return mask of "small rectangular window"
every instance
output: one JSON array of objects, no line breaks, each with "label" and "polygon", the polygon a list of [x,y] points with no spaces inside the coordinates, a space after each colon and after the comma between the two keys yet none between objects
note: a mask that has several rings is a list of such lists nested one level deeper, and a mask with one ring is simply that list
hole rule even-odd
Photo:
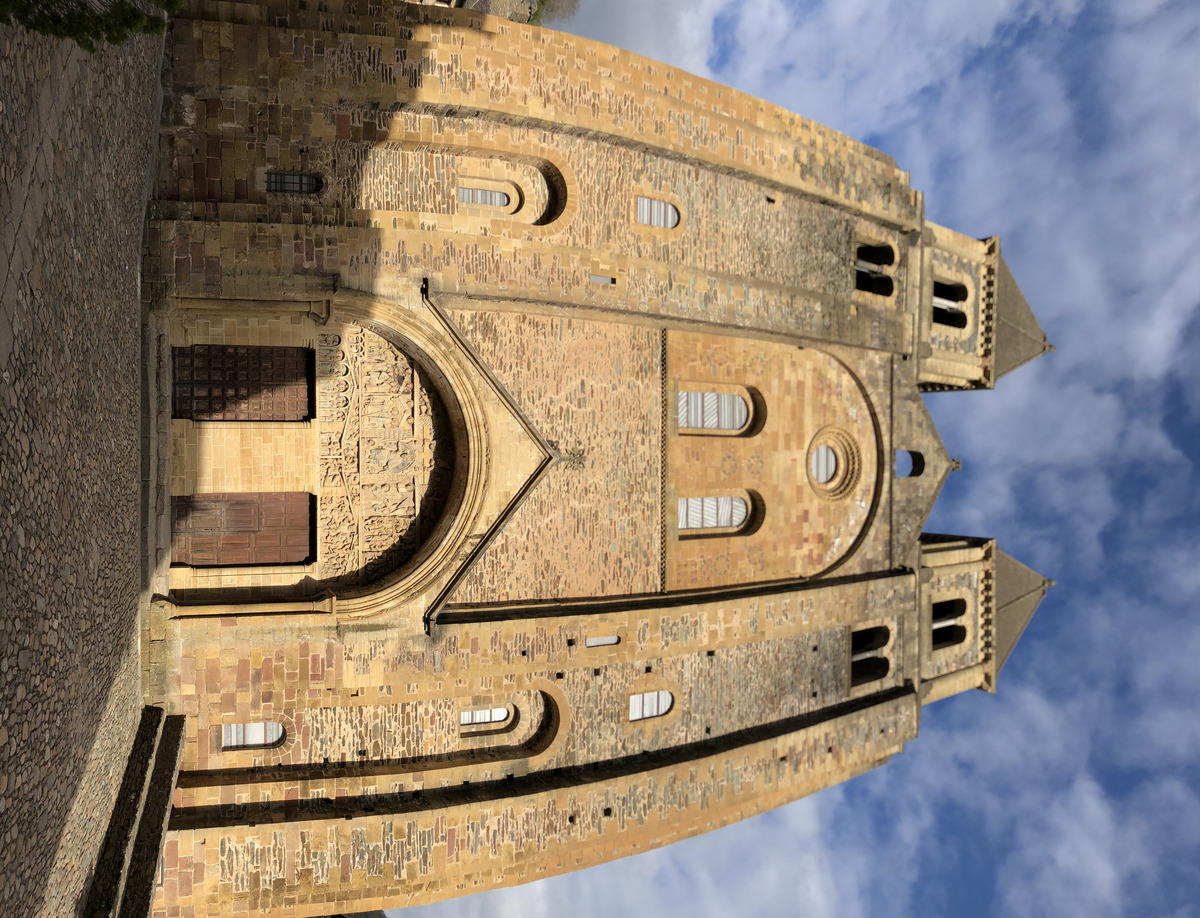
[{"label": "small rectangular window", "polygon": [[273,171],[266,174],[267,192],[272,193],[299,194],[317,194],[322,190],[323,184],[321,177],[315,174],[289,171]]},{"label": "small rectangular window", "polygon": [[609,646],[618,644],[620,640],[619,636],[615,635],[603,635],[605,636],[588,637],[585,641],[585,647]]}]

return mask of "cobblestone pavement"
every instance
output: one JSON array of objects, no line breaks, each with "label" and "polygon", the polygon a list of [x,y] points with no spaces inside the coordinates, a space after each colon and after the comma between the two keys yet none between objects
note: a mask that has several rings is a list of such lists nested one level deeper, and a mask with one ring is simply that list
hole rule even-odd
[{"label": "cobblestone pavement", "polygon": [[67,43],[0,26],[0,789],[0,911],[6,916],[71,915],[88,885],[142,707],[137,629],[139,508],[139,250],[157,120],[161,36],[141,37],[90,56]]}]

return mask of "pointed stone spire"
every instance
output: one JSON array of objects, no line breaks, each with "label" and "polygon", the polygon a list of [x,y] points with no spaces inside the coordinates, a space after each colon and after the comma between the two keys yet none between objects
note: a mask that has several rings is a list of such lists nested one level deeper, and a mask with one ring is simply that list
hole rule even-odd
[{"label": "pointed stone spire", "polygon": [[997,266],[993,363],[994,378],[997,379],[1048,351],[1054,350],[1028,304],[1005,261],[1002,254],[997,254]]},{"label": "pointed stone spire", "polygon": [[1046,578],[1017,561],[1003,551],[996,549],[994,567],[994,586],[995,608],[993,623],[995,670],[998,674],[1049,588],[1055,582]]}]

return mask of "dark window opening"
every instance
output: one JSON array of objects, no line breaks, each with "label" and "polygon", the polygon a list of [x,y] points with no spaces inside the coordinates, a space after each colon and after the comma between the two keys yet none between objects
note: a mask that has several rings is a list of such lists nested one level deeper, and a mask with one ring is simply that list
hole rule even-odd
[{"label": "dark window opening", "polygon": [[851,686],[854,687],[885,678],[890,670],[890,661],[884,657],[874,656],[859,660],[853,661],[851,665]]},{"label": "dark window opening", "polygon": [[942,300],[952,304],[966,302],[968,295],[968,291],[966,285],[959,283],[947,283],[935,281],[933,287],[933,296],[935,301]]},{"label": "dark window opening", "polygon": [[966,328],[968,321],[966,313],[960,309],[946,308],[938,305],[934,305],[932,318],[934,323],[956,329],[962,329]]},{"label": "dark window opening", "polygon": [[894,473],[897,478],[917,477],[924,473],[925,463],[922,452],[899,449],[895,451],[894,462]]},{"label": "dark window opening", "polygon": [[889,245],[879,245],[861,244],[856,247],[856,261],[861,270],[870,271],[894,264],[895,260],[894,249]]},{"label": "dark window opening", "polygon": [[932,619],[933,623],[945,622],[955,619],[965,614],[967,606],[965,599],[957,598],[957,599],[937,601],[932,604]]},{"label": "dark window opening", "polygon": [[879,650],[886,646],[889,638],[889,629],[885,626],[879,626],[853,632],[851,640],[851,654],[854,656]]},{"label": "dark window opening", "polygon": [[314,351],[308,348],[206,344],[172,348],[172,417],[197,421],[304,421],[315,416],[315,368]]},{"label": "dark window opening", "polygon": [[296,564],[308,563],[316,554],[315,537],[316,497],[305,492],[260,492],[188,495],[172,497],[172,564],[196,567],[215,567]]},{"label": "dark window opening", "polygon": [[302,194],[319,194],[323,187],[323,180],[319,175],[308,173],[286,171],[288,172],[268,172],[266,177],[268,193]]},{"label": "dark window opening", "polygon": [[937,651],[963,643],[966,639],[967,629],[961,625],[950,625],[934,628],[932,635],[932,642],[933,650]]},{"label": "dark window opening", "polygon": [[862,291],[885,297],[891,296],[894,291],[894,283],[891,277],[881,274],[868,273],[862,270],[856,270],[855,279],[856,289]]}]

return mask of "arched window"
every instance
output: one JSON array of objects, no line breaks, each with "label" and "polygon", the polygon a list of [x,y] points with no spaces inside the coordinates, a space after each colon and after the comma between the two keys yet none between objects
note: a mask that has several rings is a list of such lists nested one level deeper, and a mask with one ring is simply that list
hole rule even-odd
[{"label": "arched window", "polygon": [[222,724],[222,749],[264,748],[278,745],[283,741],[285,732],[282,724],[277,721]]},{"label": "arched window", "polygon": [[936,651],[948,648],[965,642],[967,635],[967,629],[961,625],[950,625],[933,629],[932,637],[932,649]]},{"label": "arched window", "polygon": [[741,431],[749,421],[749,406],[743,397],[734,393],[725,393],[681,390],[678,394],[678,427],[681,431],[690,430],[711,431]]},{"label": "arched window", "polygon": [[673,705],[673,697],[670,691],[663,690],[633,694],[629,698],[629,718],[631,722],[665,715],[670,711]]},{"label": "arched window", "polygon": [[932,603],[931,612],[932,636],[932,649],[936,651],[948,648],[965,642],[968,630],[959,622],[967,610],[967,604],[964,598],[949,599]]},{"label": "arched window", "polygon": [[932,319],[934,323],[961,330],[967,326],[968,318],[962,307],[968,297],[968,291],[965,285],[960,283],[948,283],[935,280],[933,287],[933,312]]},{"label": "arched window", "polygon": [[506,722],[510,716],[510,711],[506,706],[468,710],[460,711],[460,726],[497,725]]},{"label": "arched window", "polygon": [[317,174],[288,171],[273,171],[266,174],[267,192],[272,193],[299,194],[317,194],[323,189],[323,179]]},{"label": "arched window", "polygon": [[890,245],[862,244],[856,246],[855,255],[855,289],[885,297],[890,296],[894,293],[894,282],[884,269],[895,263],[895,251]]},{"label": "arched window", "polygon": [[878,626],[851,632],[851,688],[882,679],[890,673],[890,660],[881,651],[887,646],[890,636],[890,629],[885,626]]},{"label": "arched window", "polygon": [[748,508],[745,500],[739,497],[702,497],[682,498],[678,499],[678,529],[682,532],[688,531],[738,529],[745,523],[748,517]]},{"label": "arched window", "polygon": [[923,473],[925,465],[923,454],[916,451],[897,449],[894,456],[895,478],[918,477]]},{"label": "arched window", "polygon": [[957,599],[937,601],[932,604],[932,622],[936,625],[940,622],[946,622],[960,617],[965,614],[967,606],[965,599],[959,598]]},{"label": "arched window", "polygon": [[475,187],[458,187],[458,202],[466,204],[472,204],[495,207],[507,207],[510,203],[510,196],[504,192]]},{"label": "arched window", "polygon": [[680,213],[674,205],[660,200],[642,196],[638,196],[636,202],[636,218],[638,223],[656,227],[671,229],[675,228],[680,223]]}]

